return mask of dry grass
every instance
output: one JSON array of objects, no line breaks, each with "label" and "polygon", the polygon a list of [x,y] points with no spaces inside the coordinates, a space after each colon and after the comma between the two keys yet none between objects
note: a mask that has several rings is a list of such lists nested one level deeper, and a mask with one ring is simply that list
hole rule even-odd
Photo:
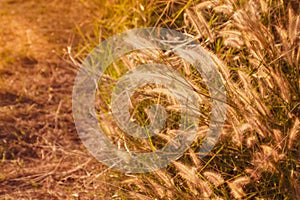
[{"label": "dry grass", "polygon": [[[300,57],[300,26],[299,3],[295,1],[286,2],[269,0],[176,1],[74,1],[67,1],[63,3],[53,0],[49,6],[41,1],[32,1],[23,4],[12,1],[0,2],[2,23],[0,31],[2,44],[0,68],[0,105],[1,110],[0,121],[1,152],[0,194],[2,199],[63,199],[245,199],[297,199],[300,195],[300,155],[300,137],[299,107],[300,81],[299,75]],[[71,91],[76,67],[89,51],[102,40],[113,34],[132,28],[154,26],[173,28],[193,36],[208,50],[212,52],[225,81],[228,101],[226,121],[221,138],[211,153],[200,160],[197,153],[206,130],[210,108],[209,93],[200,76],[192,66],[174,55],[164,56],[162,52],[135,52],[124,57],[109,68],[99,87],[101,92],[95,106],[103,112],[101,124],[116,145],[128,151],[153,151],[153,147],[158,148],[174,137],[178,120],[177,101],[166,95],[161,95],[162,87],[150,85],[143,88],[132,98],[134,114],[138,123],[142,123],[147,117],[143,108],[159,99],[166,106],[171,117],[164,133],[149,141],[138,140],[128,136],[117,128],[110,113],[110,99],[106,95],[111,93],[116,80],[138,64],[148,62],[157,62],[170,65],[183,75],[195,88],[203,99],[199,135],[190,148],[181,158],[171,164],[165,169],[145,174],[123,174],[112,170],[95,161],[86,151],[79,140],[75,130],[71,113]],[[62,23],[52,24],[55,28],[45,25],[52,22],[47,18],[58,19]],[[33,13],[20,17],[25,8],[34,9]],[[60,14],[53,14],[54,10],[59,10],[69,16],[62,19]],[[31,23],[36,16],[41,16],[40,23]],[[75,25],[77,35],[70,34]],[[71,61],[61,60],[67,55]],[[38,3],[38,8],[33,7],[33,2]],[[79,10],[84,16],[77,17]],[[15,9],[15,14],[8,13]],[[54,30],[54,37],[49,36]],[[5,38],[12,38],[8,43]],[[142,101],[146,96],[149,101]],[[23,34],[27,30],[27,35]]]}]

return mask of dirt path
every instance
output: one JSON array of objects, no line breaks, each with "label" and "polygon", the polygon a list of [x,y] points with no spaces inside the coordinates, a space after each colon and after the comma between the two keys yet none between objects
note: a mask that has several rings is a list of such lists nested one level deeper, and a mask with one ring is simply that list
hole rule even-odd
[{"label": "dirt path", "polygon": [[14,0],[1,0],[0,5],[0,159],[0,197],[17,199],[24,198],[51,199],[87,196],[93,197],[101,191],[101,198],[105,196],[111,189],[102,184],[93,185],[95,181],[100,182],[107,178],[99,175],[97,179],[88,183],[84,182],[89,180],[87,170],[97,173],[101,171],[102,167],[86,153],[77,136],[74,126],[71,111],[71,95],[75,71],[62,58],[65,54],[64,50],[69,45],[73,45],[77,40],[69,39],[74,36],[75,24],[83,24],[88,18],[88,12],[78,0],[51,0],[47,1],[41,0],[28,0],[24,1]]}]

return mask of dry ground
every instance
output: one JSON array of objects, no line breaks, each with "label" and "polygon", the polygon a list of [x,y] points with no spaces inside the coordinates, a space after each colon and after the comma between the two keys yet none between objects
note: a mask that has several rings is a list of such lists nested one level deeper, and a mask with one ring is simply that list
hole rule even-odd
[{"label": "dry ground", "polygon": [[99,174],[102,170],[102,166],[88,155],[80,142],[76,133],[71,113],[71,93],[75,71],[64,59],[68,45],[75,44],[77,40],[74,36],[75,24],[85,24],[89,13],[79,0],[66,0],[62,1],[56,0],[28,0],[24,1],[14,0],[1,0],[0,5],[0,159],[0,199],[53,199],[85,197],[91,198],[97,195],[97,199],[109,194],[112,195],[116,189],[112,186],[104,183],[109,183],[113,184],[113,180],[107,181],[109,174]]}]

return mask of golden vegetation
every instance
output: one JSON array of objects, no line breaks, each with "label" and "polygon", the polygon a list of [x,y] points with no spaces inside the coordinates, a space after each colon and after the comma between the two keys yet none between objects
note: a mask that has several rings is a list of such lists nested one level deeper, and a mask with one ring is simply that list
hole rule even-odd
[{"label": "golden vegetation", "polygon": [[[75,75],[74,70],[67,71],[70,80],[65,80],[61,68],[52,66],[45,76],[45,84],[53,84],[51,91],[40,98],[39,94],[31,95],[23,89],[26,98],[21,98],[19,104],[27,106],[26,111],[33,120],[28,121],[16,117],[25,110],[4,106],[2,99],[1,110],[6,115],[1,117],[1,125],[6,131],[1,132],[1,152],[2,156],[0,180],[0,194],[5,198],[47,198],[143,199],[297,199],[300,195],[300,135],[299,109],[300,91],[300,10],[298,1],[262,0],[224,0],[192,1],[188,0],[172,1],[83,1],[75,5],[88,12],[85,16],[93,17],[93,22],[87,20],[76,23],[76,34],[65,52],[76,69],[89,51],[101,41],[112,35],[132,28],[156,26],[175,29],[193,37],[204,47],[212,53],[225,82],[227,95],[227,119],[220,139],[210,154],[200,159],[197,151],[206,132],[210,109],[209,94],[199,75],[193,67],[174,55],[165,56],[161,51],[147,52],[135,52],[122,58],[111,66],[99,84],[100,92],[99,97],[96,101],[96,109],[102,111],[101,124],[115,145],[127,151],[151,151],[162,146],[175,136],[178,119],[177,102],[167,95],[161,95],[164,87],[149,85],[141,90],[132,100],[135,120],[142,123],[147,117],[143,109],[150,103],[159,101],[168,107],[168,112],[172,116],[164,133],[149,140],[138,140],[128,136],[118,129],[111,116],[109,95],[118,78],[138,64],[150,61],[170,65],[187,78],[203,99],[203,115],[200,121],[199,135],[188,151],[180,158],[164,169],[144,174],[123,174],[104,167],[89,155],[78,140],[74,128],[71,116],[70,95],[71,89],[70,85]],[[46,117],[42,115],[47,124],[43,126],[34,121],[40,116],[36,113],[45,113]],[[3,60],[0,76],[8,76],[5,68],[11,60]],[[55,102],[45,107],[41,106],[54,100]],[[41,103],[29,103],[30,98]],[[26,128],[21,122],[36,128]],[[57,86],[64,81],[66,88]],[[8,98],[8,92],[4,92],[3,98]],[[18,127],[13,128],[12,124],[17,122]],[[16,184],[20,189],[15,193]],[[12,169],[19,165],[18,171]],[[46,102],[39,99],[51,99]],[[14,155],[7,153],[14,150]],[[54,98],[59,95],[60,101]],[[34,87],[30,89],[41,91]],[[141,101],[146,97],[148,101]]]}]

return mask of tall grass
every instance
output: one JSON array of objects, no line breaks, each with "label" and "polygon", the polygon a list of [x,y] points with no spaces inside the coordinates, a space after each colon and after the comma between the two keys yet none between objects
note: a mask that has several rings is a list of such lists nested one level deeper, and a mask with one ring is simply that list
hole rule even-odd
[{"label": "tall grass", "polygon": [[[95,13],[94,33],[81,33],[86,42],[77,49],[78,53],[73,59],[82,59],[98,42],[112,34],[136,27],[155,26],[173,28],[197,38],[200,44],[211,52],[225,81],[228,101],[227,118],[220,140],[211,153],[202,159],[198,157],[197,150],[207,127],[209,109],[209,98],[203,104],[205,116],[200,120],[203,125],[199,131],[199,137],[184,155],[165,169],[145,174],[130,174],[118,182],[115,198],[124,199],[285,199],[297,199],[300,195],[300,141],[299,137],[300,125],[299,117],[300,81],[299,73],[300,61],[300,24],[299,3],[268,0],[259,0],[183,1],[127,1],[106,1],[106,13],[97,13],[97,4],[89,4]],[[128,151],[153,151],[148,141],[137,140],[122,133],[113,122],[110,112],[110,100],[107,96],[112,92],[113,85],[124,73],[141,63],[155,61],[170,65],[184,75],[188,81],[201,91],[209,96],[200,76],[193,67],[173,55],[163,57],[161,51],[150,55],[142,52],[135,52],[122,58],[108,69],[104,80],[98,84],[101,92],[98,107],[104,113],[100,122],[114,143]],[[133,106],[132,112],[136,119],[141,124],[148,117],[142,109],[151,103],[158,100],[161,88],[155,85],[156,92],[146,93],[154,87],[150,85],[140,89],[140,94],[132,98]],[[166,142],[176,134],[172,128],[176,127],[176,101],[165,96],[160,99],[170,110],[169,129],[165,129]],[[154,144],[157,148],[164,144],[154,138]],[[147,94],[148,102],[142,101],[144,97],[142,93]]]}]

